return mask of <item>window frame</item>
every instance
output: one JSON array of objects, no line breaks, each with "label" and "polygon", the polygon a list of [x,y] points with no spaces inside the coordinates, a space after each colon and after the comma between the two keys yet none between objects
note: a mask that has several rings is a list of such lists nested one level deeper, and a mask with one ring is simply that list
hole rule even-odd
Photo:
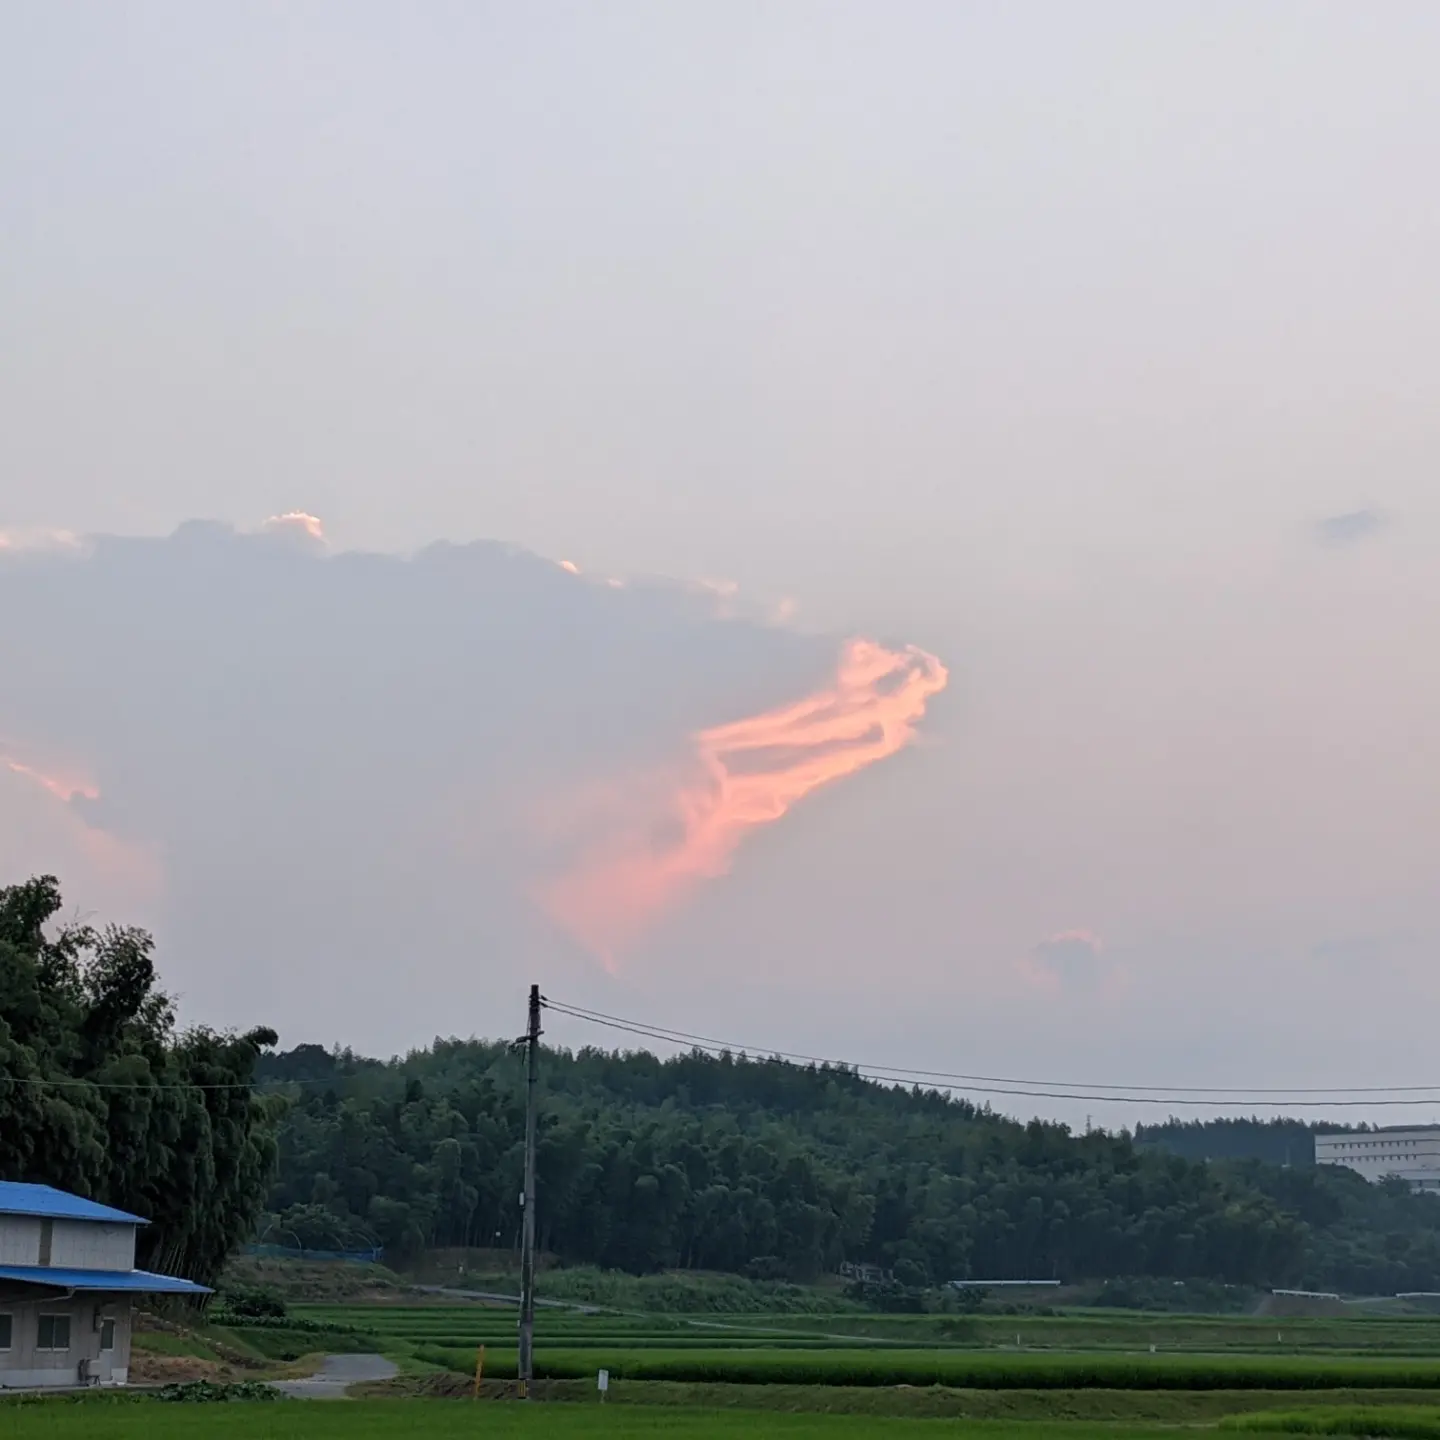
[{"label": "window frame", "polygon": [[[112,1352],[116,1349],[117,1322],[115,1316],[100,1316],[100,1337],[99,1348],[101,1353]],[[105,1343],[108,1330],[109,1344]]]},{"label": "window frame", "polygon": [[[50,1312],[37,1315],[36,1353],[59,1354],[68,1353],[73,1347],[73,1316],[67,1312]],[[63,1321],[65,1342],[63,1346],[54,1343],[56,1325]],[[51,1344],[44,1344],[42,1337],[42,1328],[48,1320],[51,1325]]]},{"label": "window frame", "polygon": [[0,1311],[0,1339],[0,1353],[8,1353],[13,1349],[15,1324],[14,1312]]}]

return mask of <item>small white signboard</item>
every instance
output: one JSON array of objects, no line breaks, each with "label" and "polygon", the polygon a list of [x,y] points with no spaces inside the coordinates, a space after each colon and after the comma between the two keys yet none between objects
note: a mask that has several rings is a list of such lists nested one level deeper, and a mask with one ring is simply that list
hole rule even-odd
[{"label": "small white signboard", "polygon": [[598,1370],[597,1383],[597,1389],[603,1397],[609,1389],[609,1372],[605,1369]]}]

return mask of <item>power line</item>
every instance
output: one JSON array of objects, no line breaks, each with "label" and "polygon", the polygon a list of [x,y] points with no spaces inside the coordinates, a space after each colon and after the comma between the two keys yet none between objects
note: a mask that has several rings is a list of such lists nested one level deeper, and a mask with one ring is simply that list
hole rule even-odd
[{"label": "power line", "polygon": [[785,1059],[810,1063],[834,1065],[928,1078],[950,1079],[1007,1085],[1044,1086],[1068,1089],[1146,1091],[1167,1094],[1233,1094],[1242,1096],[1308,1094],[1337,1095],[1380,1093],[1440,1092],[1440,1085],[1297,1087],[1156,1086],[1089,1081],[1077,1082],[994,1076],[835,1061],[822,1057],[755,1047],[744,1047],[712,1037],[697,1035],[646,1022],[629,1020],[565,1002],[546,1001],[578,1018],[638,1026],[661,1037],[698,1042],[732,1051],[742,1050],[750,1054],[773,1054]]},{"label": "power line", "polygon": [[[945,1082],[947,1087],[962,1093],[1136,1104],[1228,1108],[1250,1105],[1269,1108],[1357,1108],[1381,1106],[1434,1106],[1440,1103],[1440,1094],[1429,1093],[1417,1098],[1386,1099],[1385,1095],[1440,1091],[1440,1086],[1351,1087],[1240,1090],[1221,1087],[1112,1086],[980,1076],[872,1065],[740,1044],[626,1019],[547,998],[546,1005],[557,1013],[608,1028],[674,1044],[686,1044],[710,1054],[740,1053],[768,1056],[793,1063],[816,1064],[844,1070],[881,1083],[906,1084],[926,1080]],[[1376,1098],[1312,1100],[1268,1097],[1319,1094],[1338,1096],[1366,1095]],[[1191,1098],[1223,1095],[1230,1098]],[[1126,1093],[1098,1093],[1107,1090]]]}]

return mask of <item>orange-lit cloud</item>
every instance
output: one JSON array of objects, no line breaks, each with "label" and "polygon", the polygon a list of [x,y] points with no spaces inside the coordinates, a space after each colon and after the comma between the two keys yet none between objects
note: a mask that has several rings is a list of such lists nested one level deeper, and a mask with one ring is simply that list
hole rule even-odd
[{"label": "orange-lit cloud", "polygon": [[779,820],[804,796],[895,754],[912,741],[931,697],[945,688],[949,674],[937,658],[911,646],[897,652],[864,639],[846,645],[833,685],[790,705],[697,733],[691,763],[677,772],[645,775],[590,796],[588,823],[593,837],[573,867],[541,890],[542,902],[559,925],[607,963],[696,883],[725,874],[746,833]]},{"label": "orange-lit cloud", "polygon": [[27,529],[17,530],[0,528],[0,552],[43,551],[47,552],[66,551],[81,551],[84,547],[84,541],[72,531],[58,529]]},{"label": "orange-lit cloud", "polygon": [[74,769],[20,759],[13,749],[0,751],[0,775],[14,775],[58,804],[45,804],[27,818],[25,805],[8,807],[3,818],[11,823],[0,828],[0,851],[8,865],[35,870],[56,870],[68,876],[72,868],[78,869],[81,890],[98,890],[131,904],[150,904],[157,900],[164,886],[158,856],[148,847],[134,843],[89,822],[72,802],[78,799],[98,802],[102,795],[96,782]]},{"label": "orange-lit cloud", "polygon": [[77,795],[91,801],[100,799],[100,791],[89,781],[70,774],[61,773],[53,774],[47,773],[29,764],[10,757],[0,757],[8,770],[32,781],[58,799],[67,803]]},{"label": "orange-lit cloud", "polygon": [[293,533],[302,533],[311,540],[323,543],[326,538],[323,522],[318,517],[303,511],[293,511],[270,517],[265,523],[263,528],[268,532]]}]

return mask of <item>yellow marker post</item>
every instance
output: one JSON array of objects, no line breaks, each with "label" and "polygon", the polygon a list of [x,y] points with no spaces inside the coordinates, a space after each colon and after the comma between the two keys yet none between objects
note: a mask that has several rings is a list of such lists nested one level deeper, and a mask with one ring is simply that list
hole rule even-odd
[{"label": "yellow marker post", "polygon": [[478,1401],[482,1381],[485,1352],[485,1347],[482,1343],[478,1348],[474,1382],[473,1398]]}]

